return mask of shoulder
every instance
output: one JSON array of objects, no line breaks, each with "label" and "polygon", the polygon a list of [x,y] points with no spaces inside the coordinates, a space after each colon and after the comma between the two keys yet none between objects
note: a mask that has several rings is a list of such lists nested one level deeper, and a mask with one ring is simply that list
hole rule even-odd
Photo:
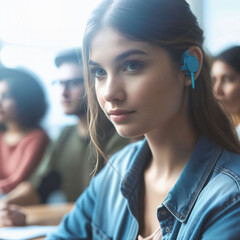
[{"label": "shoulder", "polygon": [[[220,234],[219,239],[238,239],[239,233],[238,225],[240,220],[240,155],[226,150],[223,151],[219,159],[213,169],[212,175],[208,182],[203,189],[200,194],[197,201],[195,209],[198,209],[198,215],[201,217],[199,218],[205,220],[204,227],[205,231],[202,239],[215,239],[216,232]],[[234,231],[231,229],[235,229]]]},{"label": "shoulder", "polygon": [[[104,168],[97,174],[96,178],[97,178],[96,182],[101,185],[103,182],[103,184],[107,183],[109,184],[113,182],[112,180],[114,179],[120,184],[120,183],[124,178],[126,173],[135,159],[136,159],[135,156],[137,153],[141,148],[143,144],[143,140],[137,142],[131,143],[126,146],[121,150],[117,152],[113,155],[112,156],[106,164]],[[108,179],[112,181],[106,181],[106,179]]]},{"label": "shoulder", "polygon": [[222,210],[231,204],[235,204],[240,202],[240,155],[224,149],[221,154],[213,169],[212,175],[201,194],[205,200],[203,201],[207,203],[208,207],[213,206],[218,209]]},{"label": "shoulder", "polygon": [[62,131],[62,133],[65,132],[69,132],[76,131],[77,130],[77,126],[75,125],[67,125],[69,126],[65,126]]},{"label": "shoulder", "polygon": [[114,132],[106,141],[104,148],[104,151],[107,157],[109,157],[115,153],[116,152],[122,149],[131,142],[130,141],[130,140],[126,138],[122,137],[116,132]]},{"label": "shoulder", "polygon": [[124,147],[119,151],[114,154],[109,160],[109,161],[117,167],[125,169],[131,162],[131,161],[135,155],[142,146],[144,141],[142,139],[141,141],[133,142],[135,143],[130,143]]},{"label": "shoulder", "polygon": [[61,132],[59,136],[60,137],[67,135],[72,134],[77,132],[77,126],[75,125],[68,125],[70,126],[65,126]]},{"label": "shoulder", "polygon": [[66,141],[64,140],[67,139],[74,135],[78,136],[77,130],[77,126],[75,125],[72,125],[64,127],[59,136],[57,137],[56,142],[62,141]]},{"label": "shoulder", "polygon": [[26,142],[34,140],[39,141],[44,141],[49,142],[50,140],[48,135],[45,130],[41,128],[36,128],[38,129],[35,129],[28,133],[24,139],[25,139]]},{"label": "shoulder", "polygon": [[103,203],[105,204],[100,206],[102,207],[96,210],[100,215],[104,212],[103,209],[105,209],[107,213],[109,209],[113,203],[120,202],[125,202],[120,190],[121,186],[125,179],[125,176],[131,167],[132,162],[134,162],[136,158],[135,157],[142,145],[143,141],[138,142],[132,143],[128,145],[118,152],[113,155],[109,160],[104,167],[91,181],[89,186],[83,195],[80,199],[84,198],[87,196],[94,196],[92,201],[96,203],[96,207]]},{"label": "shoulder", "polygon": [[240,154],[232,152],[233,151],[229,151],[225,149],[223,149],[221,156],[218,161],[217,163],[220,165],[224,166],[228,168],[237,170],[238,173],[240,173],[240,168],[236,169],[235,168],[239,166],[240,166]]},{"label": "shoulder", "polygon": [[218,161],[217,162],[215,167],[214,170],[219,175],[221,176],[222,174],[225,178],[229,178],[229,181],[233,181],[235,184],[237,188],[239,193],[240,193],[240,155],[238,154],[224,149]]}]

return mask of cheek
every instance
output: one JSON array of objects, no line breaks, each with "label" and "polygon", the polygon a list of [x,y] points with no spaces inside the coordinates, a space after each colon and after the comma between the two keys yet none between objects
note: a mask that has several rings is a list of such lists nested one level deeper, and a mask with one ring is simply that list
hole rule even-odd
[{"label": "cheek", "polygon": [[[168,106],[177,101],[177,103],[182,96],[182,91],[183,85],[178,77],[179,76],[171,76],[171,73],[166,76],[163,74],[159,74],[159,75],[154,77],[154,78],[148,80],[146,84],[142,87],[143,99],[154,105],[157,104],[164,105],[168,105]],[[157,76],[162,76],[160,77]]]},{"label": "cheek", "polygon": [[11,101],[7,102],[6,102],[3,104],[2,105],[3,111],[4,109],[5,114],[12,118],[16,118],[17,116],[17,111],[15,103]]},{"label": "cheek", "polygon": [[79,87],[76,92],[77,95],[79,96],[83,96],[85,93],[85,91],[83,87]]},{"label": "cheek", "polygon": [[224,90],[226,95],[230,100],[233,99],[231,100],[236,99],[240,99],[240,84],[236,85],[232,85],[226,86]]},{"label": "cheek", "polygon": [[163,79],[156,78],[155,81],[148,81],[148,83],[138,87],[135,92],[136,93],[135,97],[132,93],[132,100],[138,108],[137,108],[141,113],[145,113],[141,117],[144,118],[145,122],[150,124],[157,125],[165,122],[173,116],[178,112],[182,105],[182,92],[181,88],[176,86],[176,84],[173,85],[169,84],[170,80],[166,81]]},{"label": "cheek", "polygon": [[71,99],[75,101],[80,101],[81,99],[84,95],[84,90],[83,89],[79,89],[70,93]]},{"label": "cheek", "polygon": [[225,95],[225,99],[223,100],[223,104],[225,104],[227,108],[230,113],[234,113],[238,111],[239,111],[240,105],[240,84],[238,85],[232,85],[225,88],[224,91]]}]

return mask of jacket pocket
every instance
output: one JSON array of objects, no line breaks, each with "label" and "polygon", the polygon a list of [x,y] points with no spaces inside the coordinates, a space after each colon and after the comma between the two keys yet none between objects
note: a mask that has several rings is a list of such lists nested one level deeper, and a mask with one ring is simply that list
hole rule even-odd
[{"label": "jacket pocket", "polygon": [[112,240],[112,238],[107,236],[102,230],[92,223],[91,226],[92,224],[92,239],[95,240]]}]

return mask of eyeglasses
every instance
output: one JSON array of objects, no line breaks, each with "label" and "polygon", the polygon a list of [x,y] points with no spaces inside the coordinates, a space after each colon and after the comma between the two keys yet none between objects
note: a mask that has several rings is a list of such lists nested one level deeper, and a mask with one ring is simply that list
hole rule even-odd
[{"label": "eyeglasses", "polygon": [[70,90],[75,89],[77,87],[82,86],[84,85],[84,81],[83,78],[74,78],[76,79],[62,80],[56,80],[51,83],[55,86],[57,86],[62,88],[66,88]]}]

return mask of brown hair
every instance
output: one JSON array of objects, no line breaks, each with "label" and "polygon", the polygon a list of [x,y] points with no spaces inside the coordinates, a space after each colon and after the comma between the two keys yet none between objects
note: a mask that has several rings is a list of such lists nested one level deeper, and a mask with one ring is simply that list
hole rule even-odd
[{"label": "brown hair", "polygon": [[127,38],[145,42],[156,45],[167,50],[172,58],[180,68],[182,55],[190,46],[197,46],[203,51],[203,65],[194,90],[190,86],[188,89],[189,114],[195,127],[199,133],[204,135],[219,145],[229,150],[240,153],[240,147],[238,139],[233,126],[228,116],[222,110],[218,103],[214,98],[211,84],[210,69],[202,47],[203,41],[203,33],[198,24],[196,18],[191,11],[188,4],[185,0],[104,0],[93,12],[87,24],[84,36],[83,45],[83,52],[86,86],[88,97],[89,106],[90,134],[99,151],[98,144],[96,140],[96,119],[98,114],[97,103],[93,81],[89,72],[88,66],[90,46],[91,40],[94,35],[103,25],[111,27]]},{"label": "brown hair", "polygon": [[47,107],[45,92],[42,85],[41,86],[40,80],[35,74],[26,69],[16,68],[17,69],[5,68],[0,69],[0,81],[4,81],[8,84],[10,93],[12,97],[16,102],[17,120],[21,127],[28,129],[38,127],[40,126],[40,122],[46,113]]},{"label": "brown hair", "polygon": [[[223,62],[228,65],[232,68],[239,74],[240,74],[240,46],[233,46],[231,47],[226,49],[213,58],[213,63],[218,60]],[[240,122],[240,108],[237,112],[233,113],[229,113],[233,122],[235,126],[238,126]],[[227,113],[229,111],[225,108],[227,107],[222,106]]]}]

